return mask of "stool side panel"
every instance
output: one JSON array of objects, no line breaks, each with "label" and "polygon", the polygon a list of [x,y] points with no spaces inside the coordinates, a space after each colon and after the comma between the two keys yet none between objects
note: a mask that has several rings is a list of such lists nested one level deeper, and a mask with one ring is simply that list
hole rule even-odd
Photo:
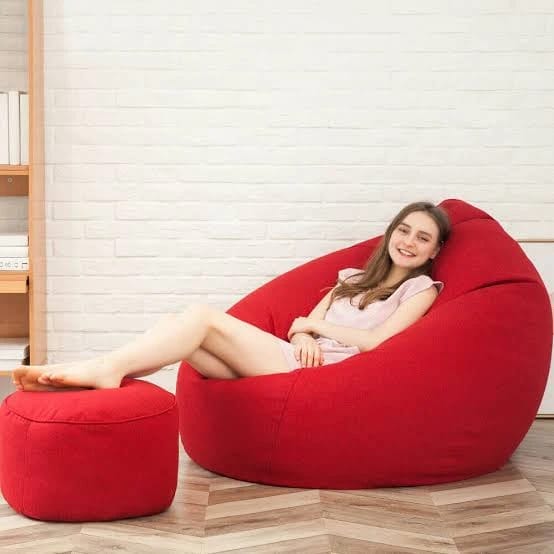
[{"label": "stool side panel", "polygon": [[178,417],[176,408],[155,417],[114,424],[34,424],[30,435],[29,458],[30,485],[26,500],[26,515],[40,520],[73,522],[104,521],[155,514],[167,509],[173,500],[177,485],[178,459]]},{"label": "stool side panel", "polygon": [[31,422],[8,409],[5,399],[0,408],[0,487],[4,498],[11,508],[20,513],[25,513],[25,486],[27,482],[27,456],[28,436]]}]

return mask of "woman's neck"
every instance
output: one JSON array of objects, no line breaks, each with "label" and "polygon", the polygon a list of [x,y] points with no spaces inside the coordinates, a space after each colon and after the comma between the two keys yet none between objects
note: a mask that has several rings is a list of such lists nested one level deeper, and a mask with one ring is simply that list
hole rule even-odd
[{"label": "woman's neck", "polygon": [[403,269],[396,266],[392,266],[390,270],[388,275],[382,283],[381,286],[389,287],[394,285],[406,277],[409,273],[409,271]]}]

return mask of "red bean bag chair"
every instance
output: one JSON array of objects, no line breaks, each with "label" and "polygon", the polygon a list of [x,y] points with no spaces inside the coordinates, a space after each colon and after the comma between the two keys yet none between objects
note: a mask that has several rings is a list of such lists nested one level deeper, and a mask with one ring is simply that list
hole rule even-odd
[{"label": "red bean bag chair", "polygon": [[[228,380],[205,378],[186,362],[180,366],[176,390],[182,443],[189,457],[207,470],[241,480],[288,487],[346,489],[426,485],[467,479],[500,469],[508,460],[532,425],[545,389],[551,354],[552,317],[547,292],[540,276],[517,242],[487,213],[461,200],[447,199],[440,204],[450,216],[453,232],[434,262],[433,277],[446,285],[425,317],[373,349],[337,363],[276,374]],[[284,339],[295,316],[307,315],[324,294],[321,289],[335,284],[339,268],[362,267],[381,237],[377,237],[312,260],[268,282],[235,304],[228,313]]]}]

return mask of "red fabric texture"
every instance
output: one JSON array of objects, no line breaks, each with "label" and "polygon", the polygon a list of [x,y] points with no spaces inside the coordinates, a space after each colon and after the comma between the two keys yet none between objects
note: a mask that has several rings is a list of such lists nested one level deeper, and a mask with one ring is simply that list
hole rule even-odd
[{"label": "red fabric texture", "polygon": [[176,491],[178,466],[178,413],[174,395],[149,382],[126,378],[119,389],[89,390],[68,390],[61,392],[16,392],[8,396],[0,407],[0,484],[3,496],[12,508],[25,516],[39,520],[72,522],[103,521],[155,514],[166,510],[172,502]]},{"label": "red fabric texture", "polygon": [[[407,329],[373,349],[334,364],[313,368],[300,368],[291,372],[230,380],[206,379],[185,361],[180,367],[176,393],[180,414],[180,435],[185,450],[196,463],[211,471],[241,480],[288,487],[347,489],[426,485],[462,480],[492,472],[503,466],[524,438],[535,417],[546,386],[552,347],[552,316],[547,292],[540,276],[517,242],[487,213],[459,199],[447,199],[440,204],[451,217],[452,234],[435,260],[432,277],[446,285],[427,314]],[[338,269],[362,266],[382,237],[377,237],[312,260],[268,282],[235,304],[228,313],[286,340],[286,334],[295,317],[308,314],[325,293],[321,289],[335,284]]]}]

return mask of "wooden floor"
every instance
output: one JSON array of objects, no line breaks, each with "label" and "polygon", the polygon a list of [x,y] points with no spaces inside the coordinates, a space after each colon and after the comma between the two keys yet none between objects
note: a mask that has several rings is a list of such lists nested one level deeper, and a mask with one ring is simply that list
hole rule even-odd
[{"label": "wooden floor", "polygon": [[433,486],[342,491],[283,488],[252,484],[219,476],[201,468],[189,459],[181,448],[179,483],[173,504],[167,512],[155,516],[104,523],[69,524],[40,522],[17,514],[1,498],[0,511],[0,553],[104,553],[110,551],[135,554],[240,552],[245,554],[274,553],[320,554],[327,553],[490,553],[537,554],[554,553],[554,419],[535,421],[530,431],[508,464],[498,471],[475,479]]}]

